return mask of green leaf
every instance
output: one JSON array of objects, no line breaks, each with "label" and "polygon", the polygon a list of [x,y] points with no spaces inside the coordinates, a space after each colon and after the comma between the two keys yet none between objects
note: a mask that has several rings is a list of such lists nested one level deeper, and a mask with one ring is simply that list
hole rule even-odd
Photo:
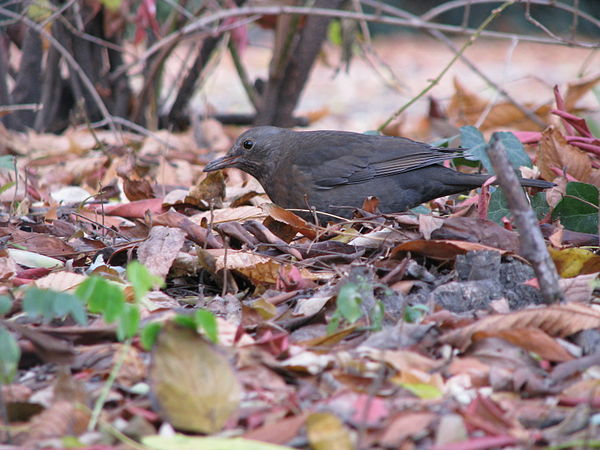
[{"label": "green leaf", "polygon": [[218,343],[218,326],[216,318],[212,312],[202,309],[196,310],[195,317],[196,323],[203,329],[207,337],[214,343]]},{"label": "green leaf", "polygon": [[32,20],[36,22],[41,22],[51,16],[53,12],[53,7],[49,0],[35,0],[30,3],[27,12],[28,17]]},{"label": "green leaf", "polygon": [[414,305],[410,305],[405,308],[404,314],[403,318],[405,322],[416,323],[420,321],[430,309],[427,306],[422,304],[416,304]]},{"label": "green leaf", "polygon": [[482,133],[476,128],[472,126],[464,126],[460,128],[461,146],[465,148],[465,158],[469,160],[481,161],[485,168],[489,170],[491,166],[486,151],[487,144]]},{"label": "green leaf", "polygon": [[340,315],[350,323],[356,322],[363,314],[361,307],[361,300],[358,286],[353,283],[347,283],[341,287],[337,297],[337,309],[342,314]]},{"label": "green leaf", "polygon": [[128,264],[126,271],[128,279],[132,283],[135,293],[136,300],[140,300],[145,296],[147,292],[155,286],[161,286],[165,283],[160,278],[150,273],[147,268],[137,261],[133,261]]},{"label": "green leaf", "polygon": [[575,231],[594,234],[598,234],[598,213],[599,195],[598,188],[589,184],[577,182],[569,182],[566,187],[566,194],[553,210],[552,217],[553,220],[559,219],[564,227],[570,230]]},{"label": "green leaf", "polygon": [[11,383],[16,373],[21,354],[19,346],[16,340],[6,328],[0,326],[0,383],[5,384]]},{"label": "green leaf", "polygon": [[179,325],[189,328],[196,330],[197,326],[198,326],[196,322],[195,318],[188,314],[177,314],[173,319],[173,321]]},{"label": "green leaf", "polygon": [[536,213],[536,217],[540,220],[544,218],[548,213],[550,211],[550,207],[547,202],[546,198],[546,194],[544,192],[540,192],[531,197],[531,206],[535,213]]},{"label": "green leaf", "polygon": [[337,329],[339,327],[341,319],[341,315],[337,309],[331,316],[327,325],[327,333],[330,334],[334,333]]},{"label": "green leaf", "polygon": [[329,25],[328,30],[328,40],[333,44],[338,46],[342,46],[343,41],[342,36],[342,31],[341,22],[338,20],[332,20]]},{"label": "green leaf", "polygon": [[448,147],[450,143],[451,142],[459,137],[459,135],[456,135],[452,136],[438,139],[433,141],[434,142],[430,142],[430,145],[434,147]]},{"label": "green leaf", "polygon": [[117,338],[121,341],[123,341],[134,336],[137,332],[139,327],[140,319],[140,312],[138,306],[133,304],[126,303],[124,307],[123,311],[119,319],[117,330]]},{"label": "green leaf", "polygon": [[[461,145],[466,148],[465,155],[467,159],[480,161],[489,174],[495,173],[487,152],[488,145],[485,140],[481,132],[474,127],[470,126],[466,126],[460,128],[461,136]],[[532,167],[532,163],[522,144],[516,136],[510,132],[497,132],[493,134],[502,144],[506,152],[509,161],[516,170],[521,166]]]},{"label": "green leaf", "polygon": [[114,12],[118,11],[122,3],[122,0],[101,0],[101,3],[108,9]]},{"label": "green leaf", "polygon": [[502,220],[503,217],[511,217],[511,212],[509,208],[507,199],[503,192],[501,188],[495,188],[491,193],[490,197],[490,201],[488,207],[488,219],[493,221],[500,225],[503,225]]},{"label": "green leaf", "polygon": [[523,145],[517,137],[511,132],[495,132],[494,135],[502,144],[507,154],[509,161],[514,168],[518,169],[523,166],[532,168],[532,164],[531,160],[525,151]]},{"label": "green leaf", "polygon": [[155,343],[159,333],[162,327],[161,323],[157,322],[152,322],[147,325],[141,330],[140,337],[140,341],[144,349],[148,351],[151,350]]},{"label": "green leaf", "polygon": [[0,315],[3,315],[7,313],[11,310],[12,306],[12,302],[11,298],[5,295],[0,295]]},{"label": "green leaf", "polygon": [[78,323],[82,325],[86,325],[86,313],[82,303],[78,298],[70,294],[44,289],[40,289],[31,287],[26,292],[23,301],[23,310],[29,315],[33,317],[41,317],[46,323],[56,318],[62,318],[69,314]]},{"label": "green leaf", "polygon": [[0,187],[0,194],[1,194],[11,188],[16,185],[16,182],[12,181],[14,182],[9,182],[1,186]]},{"label": "green leaf", "polygon": [[14,156],[12,155],[2,155],[4,156],[0,156],[0,169],[16,170],[15,169],[15,164],[16,160]]},{"label": "green leaf", "polygon": [[86,303],[91,313],[102,313],[104,320],[108,323],[112,323],[120,316],[123,311],[125,304],[125,296],[123,290],[118,286],[99,276],[91,276],[78,286],[75,294]]},{"label": "green leaf", "polygon": [[385,310],[383,302],[377,300],[371,311],[370,316],[373,330],[381,330],[383,321],[385,314]]},{"label": "green leaf", "polygon": [[400,385],[418,397],[425,400],[434,399],[438,399],[443,396],[442,392],[436,387],[428,384],[418,383],[401,383]]},{"label": "green leaf", "polygon": [[412,214],[418,215],[420,214],[427,215],[431,213],[431,210],[425,206],[424,205],[420,205],[416,207],[409,210]]}]

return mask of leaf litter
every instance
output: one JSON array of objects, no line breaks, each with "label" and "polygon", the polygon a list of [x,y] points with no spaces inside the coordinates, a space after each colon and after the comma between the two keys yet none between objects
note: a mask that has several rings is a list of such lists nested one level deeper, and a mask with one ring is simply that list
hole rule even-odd
[{"label": "leaf litter", "polygon": [[[478,209],[484,203],[455,196],[430,202],[428,211],[381,216],[375,199],[369,199],[349,222],[314,225],[270,203],[256,182],[236,169],[206,177],[200,173],[210,151],[226,151],[232,131],[206,124],[211,133],[205,148],[197,149],[186,135],[164,134],[172,148],[162,154],[156,140],[128,135],[118,151],[93,154],[97,141],[81,130],[60,136],[2,134],[3,143],[24,158],[12,175],[3,172],[3,182],[30,179],[28,192],[14,186],[4,192],[0,234],[7,247],[0,254],[0,325],[2,393],[9,422],[2,432],[17,446],[62,446],[69,435],[79,442],[142,443],[150,448],[424,448],[451,449],[594,444],[598,443],[600,309],[597,304],[597,255],[573,242],[597,241],[597,233],[581,232],[582,215],[563,205],[560,219],[550,211],[540,216],[568,303],[544,305],[531,267],[520,257],[519,238],[508,217],[496,222],[481,218]],[[531,170],[558,184],[547,196],[552,209],[568,199],[565,181],[597,185],[598,140],[572,111],[577,100],[596,84],[592,81],[571,86],[564,101],[556,94],[556,110],[549,102],[534,111],[542,120],[559,119],[543,131],[505,104],[494,104],[480,129],[509,128],[525,143],[537,162]],[[460,118],[478,117],[489,105],[457,82],[446,120],[460,126]],[[85,313],[79,302],[91,274],[103,279],[101,297],[88,297]],[[97,187],[112,187],[119,203],[106,204]],[[128,263],[137,259],[147,267],[148,277],[130,273]],[[118,146],[109,133],[95,135],[109,149]],[[143,167],[142,155],[153,160],[154,168]],[[80,186],[77,192],[60,191],[69,184]],[[123,293],[118,304],[113,303],[115,289]],[[167,282],[160,291],[155,276]],[[66,163],[73,171],[56,170]]]}]

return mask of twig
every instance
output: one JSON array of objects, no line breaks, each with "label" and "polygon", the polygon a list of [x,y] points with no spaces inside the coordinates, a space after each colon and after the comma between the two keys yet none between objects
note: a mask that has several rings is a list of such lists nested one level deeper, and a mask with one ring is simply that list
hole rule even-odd
[{"label": "twig", "polygon": [[111,388],[124,362],[131,347],[131,339],[127,339],[120,348],[119,355],[107,379],[95,404],[88,426],[88,431],[94,431],[100,417],[104,403],[108,397]]},{"label": "twig", "polygon": [[[496,3],[498,0],[457,0],[447,2],[437,7],[431,9],[421,16],[421,19],[425,21],[429,21],[442,14],[454,9],[465,7],[466,2],[472,5],[479,4]],[[585,19],[593,24],[600,29],[600,20],[592,15],[579,10],[579,9],[570,5],[554,0],[525,0],[530,4],[542,5],[554,7],[571,13]],[[593,45],[593,47],[597,47],[599,45]]]},{"label": "twig", "polygon": [[490,14],[470,37],[439,74],[439,75],[430,82],[429,85],[418,94],[407,102],[399,109],[390,116],[378,129],[378,132],[382,130],[407,109],[426,94],[437,85],[442,78],[460,57],[469,46],[473,44],[476,39],[480,36],[482,31],[503,11],[518,0],[510,0],[493,10]]},{"label": "twig", "polygon": [[521,254],[531,262],[539,283],[540,290],[546,303],[554,303],[564,299],[558,283],[559,277],[553,262],[548,252],[534,212],[531,208],[520,185],[518,178],[508,160],[504,146],[497,133],[493,133],[488,153],[496,174],[498,182],[506,196],[509,206],[519,230]]},{"label": "twig", "polygon": [[[177,147],[169,143],[162,138],[156,134],[140,125],[133,122],[124,118],[117,116],[110,116],[111,120],[115,123],[121,125],[130,129],[140,134],[154,139],[162,145],[170,149],[176,149]],[[106,119],[104,120],[83,125],[79,128],[99,128],[107,125],[108,123]]]},{"label": "twig", "polygon": [[233,40],[229,38],[228,47],[235,67],[239,78],[245,91],[248,98],[255,109],[258,110],[258,102],[257,93],[254,87],[249,78],[244,66],[243,65],[240,56]]},{"label": "twig", "polygon": [[11,112],[25,110],[30,110],[37,111],[41,109],[42,105],[38,103],[27,103],[29,104],[8,105],[4,105],[0,106],[0,112]]}]

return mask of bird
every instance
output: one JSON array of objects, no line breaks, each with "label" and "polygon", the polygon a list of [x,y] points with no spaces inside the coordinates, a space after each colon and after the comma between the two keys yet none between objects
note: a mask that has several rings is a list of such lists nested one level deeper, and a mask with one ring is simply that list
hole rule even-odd
[{"label": "bird", "polygon": [[[402,212],[433,199],[470,190],[480,186],[492,175],[463,173],[443,166],[444,161],[463,156],[464,149],[438,147],[406,138],[330,130],[298,131],[271,126],[260,126],[249,129],[240,135],[226,155],[210,162],[204,168],[205,172],[234,167],[246,172],[257,179],[273,203],[286,209],[303,210],[296,213],[308,220],[313,220],[316,212],[319,219],[338,221],[342,218],[351,218],[355,209],[361,207],[365,198],[372,196],[377,197],[379,211],[385,214]],[[532,179],[519,179],[522,186],[541,188],[550,188],[554,183]]]}]

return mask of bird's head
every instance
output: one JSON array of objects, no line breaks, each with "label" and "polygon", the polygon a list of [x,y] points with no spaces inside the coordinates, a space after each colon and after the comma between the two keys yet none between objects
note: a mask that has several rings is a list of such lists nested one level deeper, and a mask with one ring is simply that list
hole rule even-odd
[{"label": "bird's head", "polygon": [[240,135],[227,154],[222,157],[212,161],[204,167],[204,172],[208,172],[231,167],[237,168],[250,174],[262,182],[275,167],[278,153],[282,146],[284,136],[288,130],[276,127],[268,126],[260,126],[248,130]]}]

